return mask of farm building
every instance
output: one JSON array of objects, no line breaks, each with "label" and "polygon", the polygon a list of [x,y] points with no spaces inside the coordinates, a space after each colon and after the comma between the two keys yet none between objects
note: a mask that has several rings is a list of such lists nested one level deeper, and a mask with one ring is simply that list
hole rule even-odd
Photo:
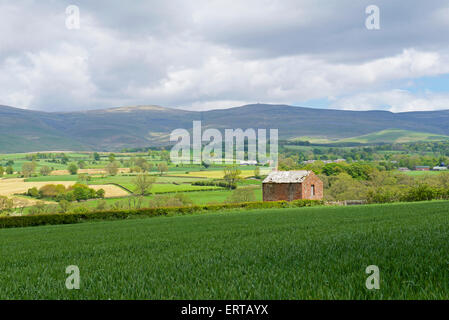
[{"label": "farm building", "polygon": [[429,171],[430,169],[430,167],[428,166],[416,166],[415,169],[417,171]]},{"label": "farm building", "polygon": [[277,201],[282,200],[289,201],[301,199],[321,200],[323,197],[323,182],[311,171],[274,171],[268,175],[266,179],[263,182],[263,201]]}]

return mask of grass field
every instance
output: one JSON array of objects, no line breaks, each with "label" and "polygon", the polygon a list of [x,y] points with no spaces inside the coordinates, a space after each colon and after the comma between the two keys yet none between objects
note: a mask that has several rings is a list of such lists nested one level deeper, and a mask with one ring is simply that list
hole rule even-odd
[{"label": "grass field", "polygon": [[[203,205],[213,203],[224,203],[230,195],[231,195],[232,191],[224,189],[213,189],[215,190],[210,190],[186,192],[185,195],[188,198],[196,205]],[[92,208],[96,207],[100,200],[88,200],[90,201],[82,202],[82,204]],[[254,190],[256,201],[262,201],[262,192],[261,188]],[[107,199],[103,199],[110,205],[117,201],[126,201],[126,198],[111,198]],[[148,201],[155,196],[152,195],[144,197],[144,204],[148,204]]]},{"label": "grass field", "polygon": [[[200,215],[104,222],[0,230],[1,247],[0,274],[0,299],[193,299],[448,299],[449,293],[449,202],[431,202],[345,207],[326,207],[241,211]],[[80,290],[65,289],[66,269],[68,265],[78,265],[82,282]],[[367,291],[365,267],[375,264],[380,268],[380,290]]]},{"label": "grass field", "polygon": [[411,176],[419,176],[430,175],[434,176],[439,174],[445,171],[409,171],[407,172],[402,172],[405,174]]}]

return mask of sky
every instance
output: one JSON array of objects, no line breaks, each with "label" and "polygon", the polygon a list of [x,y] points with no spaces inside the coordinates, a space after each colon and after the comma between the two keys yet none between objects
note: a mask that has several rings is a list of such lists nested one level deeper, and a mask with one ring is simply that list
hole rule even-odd
[{"label": "sky", "polygon": [[[155,105],[192,110],[204,110],[226,108],[252,103],[286,104],[307,107],[358,110],[380,109],[396,112],[449,109],[449,2],[437,0],[428,1],[416,0],[399,1],[369,0],[241,0],[192,0],[136,1],[128,2],[112,0],[81,1],[49,0],[0,0],[0,105],[46,111],[69,111],[140,105]],[[379,14],[366,8],[375,5]]]}]

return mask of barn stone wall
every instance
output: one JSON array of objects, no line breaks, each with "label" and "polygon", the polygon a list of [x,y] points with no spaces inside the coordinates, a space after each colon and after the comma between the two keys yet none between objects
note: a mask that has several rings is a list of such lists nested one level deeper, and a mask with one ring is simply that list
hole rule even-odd
[{"label": "barn stone wall", "polygon": [[[318,200],[322,200],[324,195],[323,184],[323,183],[312,171],[302,184],[302,189],[303,199]],[[315,196],[312,196],[311,192],[312,190],[312,185],[316,186],[315,187]]]},{"label": "barn stone wall", "polygon": [[[263,201],[281,201],[279,200],[291,201],[300,199],[304,199],[319,200],[323,199],[323,183],[312,171],[302,183],[263,183]],[[312,185],[314,185],[315,191],[315,195],[312,197]]]}]

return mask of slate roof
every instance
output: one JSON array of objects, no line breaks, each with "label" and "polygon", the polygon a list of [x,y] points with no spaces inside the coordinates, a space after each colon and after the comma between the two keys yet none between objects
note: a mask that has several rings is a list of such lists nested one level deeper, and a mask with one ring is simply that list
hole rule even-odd
[{"label": "slate roof", "polygon": [[303,182],[306,177],[312,172],[310,171],[300,170],[302,171],[274,171],[269,174],[264,180],[263,183],[299,183]]}]

